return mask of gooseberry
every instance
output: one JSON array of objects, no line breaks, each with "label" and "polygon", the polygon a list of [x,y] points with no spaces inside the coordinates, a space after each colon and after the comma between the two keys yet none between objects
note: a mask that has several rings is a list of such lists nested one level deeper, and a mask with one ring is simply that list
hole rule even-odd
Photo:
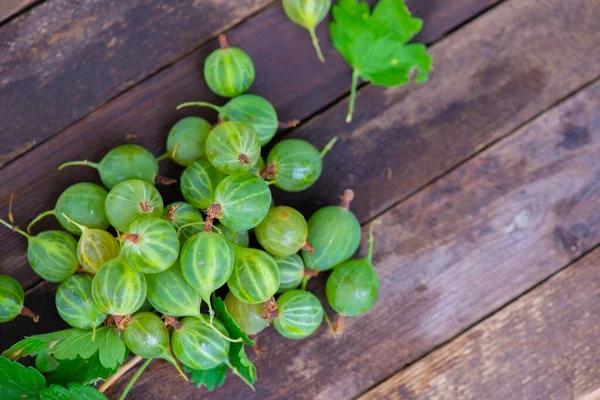
[{"label": "gooseberry", "polygon": [[250,304],[262,303],[270,299],[277,291],[280,285],[280,277],[279,268],[271,256],[262,250],[250,248],[244,248],[236,245],[232,245],[235,256],[235,265],[227,283],[230,290],[238,299]]},{"label": "gooseberry", "polygon": [[220,335],[208,325],[208,321],[209,317],[201,314],[201,318],[190,316],[183,318],[175,328],[171,334],[171,342],[173,353],[180,362],[189,368],[200,370],[204,370],[214,368],[227,360],[230,346],[230,342],[222,337],[228,335],[225,327],[218,319],[213,320],[214,327],[222,334]]},{"label": "gooseberry", "polygon": [[73,275],[61,283],[57,289],[55,297],[56,307],[60,317],[72,327],[83,329],[91,329],[101,325],[107,316],[94,302],[92,298],[92,277],[87,275]]},{"label": "gooseberry", "polygon": [[140,180],[133,179],[118,183],[110,191],[105,202],[105,208],[106,214],[111,225],[121,232],[126,231],[131,223],[140,218],[145,217],[160,217],[163,213],[163,201],[157,189],[147,182]]},{"label": "gooseberry", "polygon": [[283,7],[285,12],[289,19],[308,30],[315,50],[318,57],[321,62],[325,62],[315,31],[316,26],[320,24],[327,15],[331,7],[331,0],[283,0]]},{"label": "gooseberry", "polygon": [[191,316],[199,316],[200,312],[201,298],[199,293],[187,283],[182,273],[180,263],[177,262],[165,271],[157,274],[150,274],[146,275],[147,289],[147,299],[154,308],[159,312],[163,314],[176,317]]},{"label": "gooseberry", "polygon": [[277,206],[270,209],[263,220],[255,229],[256,238],[262,247],[269,253],[275,256],[283,257],[297,253],[300,249],[304,249],[310,252],[312,248],[306,240],[308,235],[308,230],[307,223],[301,213],[291,207],[283,206]]},{"label": "gooseberry", "polygon": [[189,204],[184,202],[176,202],[168,205],[164,208],[164,213],[165,217],[175,229],[179,237],[180,247],[182,248],[186,241],[195,234],[202,231],[202,227],[203,219],[201,214],[196,208]]},{"label": "gooseberry", "polygon": [[248,335],[254,335],[264,330],[269,324],[268,320],[262,318],[263,308],[262,304],[249,304],[242,301],[235,297],[231,291],[226,296],[224,302],[228,312],[235,322],[238,327]]},{"label": "gooseberry", "polygon": [[229,242],[236,244],[242,247],[249,247],[249,235],[248,231],[234,231],[223,225],[219,225],[216,229],[217,229],[219,233],[225,237]]},{"label": "gooseberry", "polygon": [[215,191],[218,185],[226,176],[213,167],[207,160],[198,160],[186,168],[181,175],[180,190],[186,202],[199,209],[207,209],[214,201],[215,195]]},{"label": "gooseberry", "polygon": [[317,275],[317,271],[304,268],[304,264],[301,258],[298,254],[294,254],[284,257],[273,257],[279,268],[280,274],[280,285],[277,293],[282,293],[292,289],[296,289],[302,283],[304,288],[309,278]]},{"label": "gooseberry", "polygon": [[287,338],[292,339],[301,339],[310,336],[322,323],[324,312],[321,303],[318,298],[311,293],[304,290],[291,290],[280,295],[277,300],[277,309],[273,314],[273,324],[278,333]]},{"label": "gooseberry", "polygon": [[8,322],[14,319],[19,315],[26,316],[32,318],[35,322],[39,322],[39,317],[31,311],[28,307],[24,306],[24,299],[25,295],[23,289],[17,280],[9,276],[0,274],[0,323]]},{"label": "gooseberry", "polygon": [[238,96],[246,91],[253,83],[255,76],[254,64],[249,56],[242,50],[238,48],[229,46],[224,35],[219,35],[220,48],[212,52],[205,61],[204,68],[204,77],[209,88],[215,93],[221,96],[229,98]]},{"label": "gooseberry", "polygon": [[257,162],[260,156],[260,143],[257,134],[251,126],[242,122],[223,122],[214,127],[209,134],[206,141],[206,152],[208,160],[216,169],[225,174],[239,173],[248,172]]},{"label": "gooseberry", "polygon": [[201,118],[192,116],[184,118],[175,123],[168,134],[166,145],[167,150],[165,154],[158,159],[168,158],[180,165],[186,167],[195,161],[206,157],[205,143],[208,135],[211,129],[211,125],[205,120]]}]

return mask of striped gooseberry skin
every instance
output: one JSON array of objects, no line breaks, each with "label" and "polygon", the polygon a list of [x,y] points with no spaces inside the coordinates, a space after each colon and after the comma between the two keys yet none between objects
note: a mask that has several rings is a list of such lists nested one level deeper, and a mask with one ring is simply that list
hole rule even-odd
[{"label": "striped gooseberry skin", "polygon": [[261,177],[260,172],[265,166],[265,161],[263,157],[261,155],[258,160],[256,164],[254,165],[248,173]]},{"label": "striped gooseberry skin", "polygon": [[320,176],[322,171],[322,159],[319,151],[311,144],[305,140],[297,139],[287,139],[276,144],[269,153],[266,162],[273,165],[275,177],[275,186],[283,190],[293,192],[302,191],[313,185]]},{"label": "striped gooseberry skin", "polygon": [[277,291],[280,285],[280,274],[278,266],[269,254],[261,250],[233,245],[235,256],[235,265],[232,273],[227,283],[230,290],[238,299],[250,304],[263,303],[272,297]]},{"label": "striped gooseberry skin", "polygon": [[101,325],[107,316],[94,302],[92,298],[92,277],[85,275],[74,275],[61,283],[56,291],[55,300],[57,310],[61,318],[71,326],[75,328],[86,329],[90,329]]},{"label": "striped gooseberry skin", "polygon": [[215,203],[219,204],[222,208],[221,214],[219,218],[221,223],[231,229],[237,231],[246,231],[255,227],[263,220],[269,209],[271,201],[271,194],[267,183],[263,180],[256,176],[248,174],[235,174],[227,177],[221,181],[217,187],[215,194]]},{"label": "striped gooseberry skin", "polygon": [[235,231],[221,224],[217,228],[220,234],[226,238],[229,242],[243,247],[249,247],[249,235],[248,231]]},{"label": "striped gooseberry skin", "polygon": [[307,240],[311,245],[314,250],[314,254],[302,249],[302,257],[307,268],[322,271],[330,269],[351,257],[356,251],[360,243],[361,232],[359,223],[355,216],[348,209],[336,206],[326,206],[316,211],[308,220],[308,236]]},{"label": "striped gooseberry skin", "polygon": [[179,255],[179,239],[174,227],[167,221],[161,218],[144,218],[133,222],[129,227],[126,233],[121,236],[122,245],[121,250],[122,257],[125,257],[130,266],[143,273],[149,274],[158,273],[164,271],[174,264]]},{"label": "striped gooseberry skin", "polygon": [[277,293],[282,293],[289,290],[297,288],[301,283],[304,276],[304,264],[301,258],[298,254],[294,254],[284,257],[273,257],[278,266],[280,273],[280,285]]},{"label": "striped gooseberry skin", "polygon": [[357,259],[347,261],[335,267],[333,271],[328,278],[326,284],[326,295],[328,302],[335,311],[344,316],[356,316],[362,314],[371,308],[376,301],[378,296],[379,286],[379,281],[375,270],[368,259]]},{"label": "striped gooseberry skin", "polygon": [[324,313],[322,305],[318,298],[311,293],[303,290],[292,290],[282,294],[277,300],[277,309],[279,312],[279,316],[273,319],[273,324],[278,333],[287,338],[292,339],[302,339],[311,335],[322,323]]},{"label": "striped gooseberry skin", "polygon": [[133,144],[125,144],[117,147],[109,151],[100,162],[98,166],[100,177],[103,183],[109,190],[116,186],[118,183],[129,180],[138,179],[153,184],[159,169],[157,160],[147,149],[141,146]]},{"label": "striped gooseberry skin", "polygon": [[224,37],[220,37],[221,43],[221,48],[214,51],[209,55],[205,61],[204,68],[204,78],[209,88],[215,93],[223,97],[230,98],[238,96],[245,92],[253,83],[255,76],[254,65],[251,58],[241,49],[234,47],[229,47],[225,41]]},{"label": "striped gooseberry skin", "polygon": [[171,160],[180,165],[186,167],[198,160],[206,157],[205,143],[208,135],[211,129],[211,124],[199,117],[191,116],[182,119],[175,123],[169,132],[167,139],[166,147],[168,156]]},{"label": "striped gooseberry skin", "polygon": [[308,30],[310,34],[315,50],[320,61],[325,62],[315,31],[316,26],[321,23],[328,13],[331,7],[331,0],[283,0],[282,4],[283,4],[284,11],[290,20]]},{"label": "striped gooseberry skin", "polygon": [[215,196],[215,191],[218,185],[226,176],[213,167],[207,160],[197,160],[185,169],[181,176],[180,183],[180,189],[186,202],[199,209],[206,209],[213,203]]},{"label": "striped gooseberry skin", "polygon": [[[171,344],[174,355],[180,362],[189,368],[200,370],[204,370],[213,368],[226,361],[229,351],[230,343],[213,330],[208,324],[209,317],[201,314],[201,318],[191,316],[183,318],[180,322],[182,326],[180,330],[174,330],[171,334]],[[228,334],[223,324],[218,319],[213,319],[213,324],[223,335],[227,336]]]},{"label": "striped gooseberry skin", "polygon": [[44,280],[57,283],[63,281],[74,274],[78,268],[77,251],[77,241],[69,234],[63,231],[52,230],[42,232],[37,235],[28,238],[28,248],[27,252],[28,260],[33,270]]},{"label": "striped gooseberry skin", "polygon": [[224,302],[229,314],[233,319],[238,327],[248,335],[254,335],[259,333],[265,329],[269,324],[268,320],[260,317],[264,310],[262,304],[249,304],[242,301],[235,297],[231,291],[226,296]]},{"label": "striped gooseberry skin", "polygon": [[[175,229],[179,236],[180,248],[182,248],[186,241],[195,234],[203,230],[203,217],[196,207],[184,202],[174,202],[164,207],[164,216],[171,224]],[[194,224],[194,225],[187,226],[180,229],[183,225]]]},{"label": "striped gooseberry skin", "polygon": [[307,222],[300,212],[290,207],[284,206],[275,206],[269,210],[266,216],[263,220],[255,229],[255,233],[258,241],[263,248],[269,253],[275,256],[283,257],[297,253],[306,243],[308,232]]},{"label": "striped gooseberry skin", "polygon": [[24,292],[18,281],[9,276],[0,274],[0,323],[8,322],[14,319],[19,315],[24,304]]},{"label": "striped gooseberry skin", "polygon": [[106,263],[95,275],[92,282],[92,297],[97,306],[103,311],[109,314],[124,316],[135,312],[143,305],[147,291],[147,286],[144,274],[129,266],[123,257],[119,257]]},{"label": "striped gooseberry skin", "polygon": [[119,183],[111,189],[106,199],[105,204],[106,214],[111,225],[120,232],[125,232],[131,223],[143,217],[158,217],[162,216],[164,203],[157,189],[148,182],[135,179],[124,181]]},{"label": "striped gooseberry skin", "polygon": [[105,230],[109,225],[105,212],[104,205],[108,192],[100,186],[89,182],[82,182],[73,185],[66,189],[58,198],[55,208],[55,215],[61,226],[74,235],[81,235],[81,229],[74,224],[69,222],[64,215],[75,221],[92,229],[96,229]]},{"label": "striped gooseberry skin", "polygon": [[250,171],[257,162],[260,156],[261,147],[258,136],[252,126],[242,122],[223,122],[214,127],[209,134],[206,140],[206,154],[209,161],[216,169],[225,174],[241,173]]},{"label": "striped gooseberry skin", "polygon": [[251,126],[255,131],[261,146],[267,144],[275,135],[277,131],[279,123],[277,114],[275,109],[271,103],[263,97],[252,94],[244,94],[232,99],[220,109],[219,115],[223,121],[237,121],[245,123]]},{"label": "striped gooseberry skin", "polygon": [[187,283],[181,271],[180,263],[176,262],[175,264],[165,271],[157,274],[150,274],[146,275],[147,289],[147,299],[152,306],[159,312],[163,314],[176,317],[191,316],[198,316],[200,312],[201,298],[199,293]]},{"label": "striped gooseberry skin", "polygon": [[234,267],[234,253],[232,247],[224,237],[214,232],[200,232],[186,242],[181,252],[180,261],[183,275],[188,284],[198,292],[206,303],[210,306],[210,294],[225,284],[229,278]]},{"label": "striped gooseberry skin", "polygon": [[164,358],[173,360],[169,350],[169,343],[170,341],[168,329],[164,324],[160,317],[150,312],[141,312],[135,314],[130,321],[127,322],[123,334],[123,338],[128,348],[135,354],[144,358]]},{"label": "striped gooseberry skin", "polygon": [[107,262],[117,257],[120,252],[120,247],[116,238],[106,231],[97,229],[88,229],[84,228],[82,234],[79,239],[77,245],[77,259],[82,268],[87,272],[94,274]]}]

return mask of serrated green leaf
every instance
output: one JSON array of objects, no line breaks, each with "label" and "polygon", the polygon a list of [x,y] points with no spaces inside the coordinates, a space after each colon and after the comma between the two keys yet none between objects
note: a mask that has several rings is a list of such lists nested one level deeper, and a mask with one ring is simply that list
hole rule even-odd
[{"label": "serrated green leaf", "polygon": [[234,339],[242,338],[243,342],[249,345],[254,345],[255,343],[249,339],[246,333],[239,328],[233,319],[229,314],[227,310],[226,306],[223,300],[216,296],[213,300],[213,308],[216,315],[217,319],[223,323],[231,338]]},{"label": "serrated green leaf", "polygon": [[222,386],[226,378],[227,364],[222,364],[214,368],[207,370],[198,370],[190,369],[184,366],[185,372],[191,373],[190,377],[190,381],[200,388],[200,387],[205,386],[210,393],[217,387]]},{"label": "serrated green leaf", "polygon": [[98,352],[87,360],[79,357],[72,360],[62,360],[57,370],[47,377],[48,384],[54,384],[65,385],[71,382],[84,384],[91,384],[101,379],[106,380],[110,376],[117,372],[118,368],[110,369],[103,366],[100,361]]},{"label": "serrated green leaf", "polygon": [[126,356],[126,347],[123,341],[118,335],[112,327],[104,327],[97,329],[94,342],[92,341],[93,333],[91,330],[73,329],[67,337],[51,349],[53,356],[60,360],[67,359],[72,360],[78,357],[86,359],[90,358],[94,353],[98,352],[101,364],[106,368],[113,369],[119,366],[124,360]]},{"label": "serrated green leaf", "polygon": [[237,375],[254,390],[253,384],[256,380],[256,369],[252,362],[248,358],[245,351],[245,346],[243,342],[235,342],[230,344],[229,359],[230,362],[229,366],[236,375]]},{"label": "serrated green leaf", "polygon": [[44,350],[39,352],[35,358],[35,364],[34,362],[35,367],[39,372],[44,373],[49,373],[53,372],[58,368],[59,364],[57,360],[49,353],[49,350]]},{"label": "serrated green leaf", "polygon": [[5,357],[0,357],[0,377],[1,399],[40,399],[40,392],[46,385],[46,381],[43,375],[38,371],[31,367],[27,368],[17,362],[12,361]]},{"label": "serrated green leaf", "polygon": [[379,0],[371,14],[367,3],[354,0],[340,0],[332,9],[333,18],[329,26],[333,45],[353,68],[352,90],[347,121],[351,121],[358,77],[380,86],[395,86],[412,82],[427,82],[428,73],[432,71],[432,58],[426,51],[426,46],[419,44],[406,44],[422,29],[422,20],[412,17],[403,0]]},{"label": "serrated green leaf", "polygon": [[60,331],[51,333],[38,335],[27,337],[13,345],[11,348],[3,352],[1,355],[12,360],[16,360],[22,357],[29,356],[34,356],[42,351],[47,350],[57,343],[67,337],[72,329]]},{"label": "serrated green leaf", "polygon": [[52,385],[40,392],[40,400],[81,400],[83,399],[88,400],[106,400],[106,397],[93,387],[83,385],[75,383],[71,383],[66,387],[56,385]]}]

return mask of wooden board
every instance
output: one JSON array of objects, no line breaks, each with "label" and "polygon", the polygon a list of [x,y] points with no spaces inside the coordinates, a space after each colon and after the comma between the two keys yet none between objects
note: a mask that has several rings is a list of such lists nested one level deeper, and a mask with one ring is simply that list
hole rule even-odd
[{"label": "wooden board", "polygon": [[36,3],[40,2],[40,0],[3,0],[0,4],[0,24],[15,16],[20,12],[24,10],[28,7],[30,7]]},{"label": "wooden board", "polygon": [[[204,59],[216,46],[212,43],[121,96],[19,159],[0,170],[0,210],[6,210],[11,192],[15,194],[14,212],[19,224],[24,225],[42,210],[53,208],[55,200],[66,187],[80,180],[97,180],[97,173],[84,168],[56,171],[57,166],[65,160],[84,159],[99,160],[110,148],[126,142],[126,134],[135,133],[141,136],[137,143],[144,144],[157,154],[164,151],[164,143],[169,127],[180,117],[196,113],[215,119],[214,112],[193,110],[177,112],[173,109],[179,103],[195,99],[220,102],[207,89],[199,73],[199,67]],[[286,20],[279,7],[271,7],[229,33],[229,41],[247,50],[255,61],[257,72],[257,79],[251,91],[265,96],[275,104],[282,120],[297,118],[306,119],[349,90],[350,77],[346,63],[325,43],[324,51],[328,61],[324,65],[317,61],[305,31]],[[6,256],[0,263],[0,272],[15,276],[28,288],[39,280],[27,267],[25,256],[25,241],[6,229],[0,229],[0,252]],[[464,4],[462,12],[472,12],[450,18],[442,11],[426,10],[432,17],[427,22],[423,38],[430,41],[436,37],[428,31],[430,25],[440,35],[440,25],[465,20],[491,1],[460,0]],[[163,174],[177,177],[179,173],[167,161],[163,166]],[[309,139],[321,146],[332,135]],[[168,200],[180,197],[174,191],[162,190]],[[449,2],[431,2],[432,7],[443,7]],[[40,230],[53,225],[41,224]],[[466,4],[476,4],[470,10]],[[292,49],[288,43],[297,43]],[[446,30],[450,29],[455,25],[447,25]],[[458,2],[453,2],[452,11]],[[343,126],[342,132],[350,128]]]},{"label": "wooden board", "polygon": [[598,292],[600,277],[597,270],[600,263],[600,250],[596,250],[548,281],[428,356],[389,379],[360,398],[364,400],[388,399],[392,400],[425,399],[429,400],[494,399],[580,399],[600,386],[600,354],[597,350],[600,333],[600,299]]}]

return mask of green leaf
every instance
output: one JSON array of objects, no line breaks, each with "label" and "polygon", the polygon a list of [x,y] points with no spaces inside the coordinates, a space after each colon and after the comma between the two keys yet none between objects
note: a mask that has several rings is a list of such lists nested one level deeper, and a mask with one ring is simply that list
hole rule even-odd
[{"label": "green leaf", "polygon": [[90,400],[107,400],[107,398],[96,389],[92,387],[70,382],[67,387],[69,388],[57,385],[53,385],[41,391],[39,399],[44,400],[83,400],[81,399]]},{"label": "green leaf", "polygon": [[98,352],[100,361],[103,366],[110,369],[117,368],[124,360],[126,356],[126,347],[123,341],[111,326],[97,329],[95,338],[92,342],[93,332],[89,330],[72,329],[69,335],[62,341],[52,348],[52,353],[58,359],[67,359],[72,360],[78,357],[88,359]]},{"label": "green leaf", "polygon": [[0,379],[1,399],[40,399],[40,391],[45,387],[46,383],[44,376],[38,371],[31,367],[27,368],[17,362],[12,361],[4,357],[0,357]]},{"label": "green leaf", "polygon": [[245,352],[244,343],[242,342],[235,342],[230,344],[229,358],[230,362],[229,366],[235,374],[239,377],[254,390],[253,384],[256,380],[256,369],[252,362],[248,358]]},{"label": "green leaf", "polygon": [[226,378],[227,364],[222,364],[214,368],[206,370],[196,370],[185,367],[184,368],[187,372],[191,373],[190,377],[190,381],[200,388],[204,385],[210,393],[212,391],[217,387],[222,386]]},{"label": "green leaf", "polygon": [[56,384],[65,385],[71,382],[86,384],[94,383],[100,379],[106,380],[110,376],[116,373],[118,368],[110,369],[103,366],[100,361],[98,353],[95,353],[91,358],[85,359],[78,357],[72,360],[62,360],[57,370],[47,378],[48,384]]},{"label": "green leaf", "polygon": [[34,356],[43,351],[49,349],[62,340],[67,337],[72,329],[60,331],[51,333],[27,337],[13,345],[11,348],[3,352],[2,356],[6,357],[12,360],[16,360],[22,357],[29,356]]},{"label": "green leaf", "polygon": [[248,338],[247,334],[239,328],[233,319],[229,314],[227,310],[226,306],[223,300],[218,297],[214,297],[213,302],[213,308],[216,315],[217,319],[223,323],[231,338],[234,339],[242,338],[243,342],[249,345],[254,345],[254,342]]},{"label": "green leaf", "polygon": [[49,353],[49,350],[44,350],[37,354],[35,361],[35,368],[42,373],[47,373],[54,372],[58,368],[59,364],[57,360]]},{"label": "green leaf", "polygon": [[395,86],[412,82],[427,82],[428,73],[432,71],[432,58],[426,51],[426,46],[419,44],[406,44],[422,29],[422,20],[412,17],[403,0],[380,0],[371,14],[367,3],[354,0],[341,0],[332,9],[333,18],[329,26],[333,45],[353,68],[351,95],[347,122],[351,122],[358,81],[358,77],[380,86]]}]

